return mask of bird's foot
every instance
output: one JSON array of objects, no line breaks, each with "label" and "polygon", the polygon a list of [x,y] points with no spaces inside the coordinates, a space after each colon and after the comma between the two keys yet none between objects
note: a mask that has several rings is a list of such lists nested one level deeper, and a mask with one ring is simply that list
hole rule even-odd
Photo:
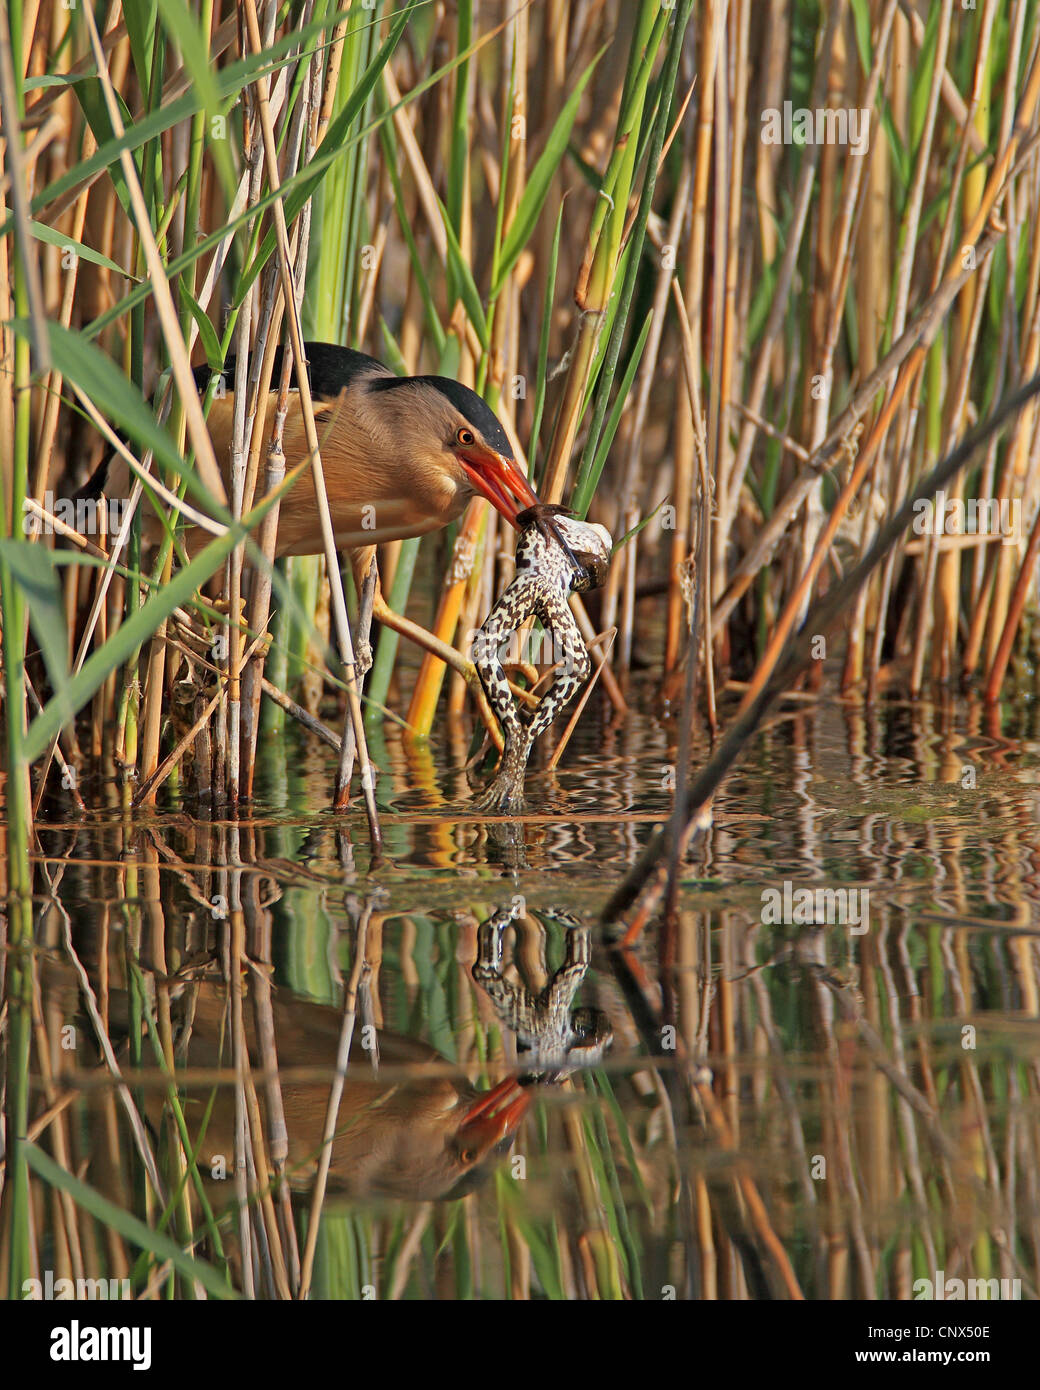
[{"label": "bird's foot", "polygon": [[237,616],[236,620],[239,626],[244,628],[246,624],[246,603],[244,597],[240,595],[234,604],[229,598],[222,596],[205,600],[206,604],[226,618],[230,616],[233,610],[237,610]]}]

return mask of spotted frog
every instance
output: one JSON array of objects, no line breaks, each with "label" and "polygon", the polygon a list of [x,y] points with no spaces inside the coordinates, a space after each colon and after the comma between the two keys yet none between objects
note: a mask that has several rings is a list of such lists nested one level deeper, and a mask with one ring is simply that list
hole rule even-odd
[{"label": "spotted frog", "polygon": [[[516,574],[474,637],[473,659],[488,700],[501,724],[505,746],[496,777],[476,802],[479,809],[492,813],[518,814],[524,810],[523,779],[533,745],[587,679],[591,669],[590,657],[568,604],[569,594],[599,588],[606,580],[613,541],[604,527],[574,520],[560,507],[540,504],[519,514],[516,521],[522,532],[516,548]],[[500,654],[514,632],[531,616],[537,617],[552,635],[559,665],[555,678],[533,712],[518,709],[509,688]]]},{"label": "spotted frog", "polygon": [[547,921],[565,928],[565,953],[563,962],[538,994],[505,975],[503,967],[503,940],[506,930],[515,923],[515,908],[501,908],[479,925],[477,938],[478,956],[470,973],[487,995],[505,1031],[515,1035],[518,1058],[525,1068],[521,1083],[536,1080],[547,1085],[563,1080],[576,1068],[598,1065],[614,1038],[609,1018],[601,1009],[590,1007],[572,1008],[573,999],[587,973],[592,955],[592,929],[564,910],[553,908],[531,914],[527,921],[538,928],[540,954],[545,955]]}]

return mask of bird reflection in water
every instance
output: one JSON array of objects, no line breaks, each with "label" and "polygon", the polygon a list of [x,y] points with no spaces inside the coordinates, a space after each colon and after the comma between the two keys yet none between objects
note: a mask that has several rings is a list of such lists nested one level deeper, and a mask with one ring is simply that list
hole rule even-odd
[{"label": "bird reflection in water", "polygon": [[[326,1189],[329,1195],[359,1200],[379,1197],[436,1200],[458,1197],[474,1189],[510,1147],[531,1098],[513,1075],[483,1093],[464,1079],[446,1074],[449,1064],[437,1051],[414,1039],[383,1030],[378,1034],[378,1070],[364,1052],[346,1068],[335,1124]],[[317,1172],[344,1021],[342,1010],[276,991],[269,1004],[278,1077],[256,1087],[266,1133],[274,1104],[282,1106],[287,1147],[284,1175],[293,1191],[309,1190]],[[189,1035],[183,1050],[188,1070],[227,1067],[231,1059],[227,991],[219,980],[198,980],[190,987],[195,997]],[[217,1091],[201,1152],[206,1168],[226,1157],[229,1172],[234,1151],[234,1094],[226,1085]],[[193,1086],[186,1110],[189,1126],[199,1123],[213,1091]],[[243,1009],[250,1066],[263,1070],[252,1009]]]},{"label": "bird reflection in water", "polygon": [[[420,1041],[366,1025],[364,940],[358,942],[356,1007],[335,1008],[278,990],[254,987],[234,1010],[227,983],[216,963],[200,964],[163,986],[170,994],[177,1076],[185,1119],[214,1208],[234,1205],[235,1135],[245,1110],[261,1123],[246,1146],[247,1167],[263,1189],[262,1173],[280,1170],[293,1193],[310,1192],[317,1176],[326,1134],[333,1135],[325,1191],[328,1199],[436,1201],[461,1197],[476,1189],[508,1152],[538,1085],[559,1081],[576,1067],[598,1061],[612,1036],[606,1018],[598,1010],[570,1008],[590,961],[590,932],[561,912],[545,915],[568,925],[565,961],[538,995],[502,979],[502,937],[512,917],[500,910],[478,928],[478,956],[472,975],[491,1000],[505,1033],[514,1032],[521,1067],[487,1091],[478,1090],[441,1054]],[[150,1087],[148,1070],[133,1073],[146,1099],[144,1110],[154,1138],[164,1126],[166,1088],[157,1072]],[[246,1062],[246,1106],[231,1079],[233,1018],[240,1013]],[[109,1024],[114,1038],[130,1034],[128,996],[114,989],[109,994]],[[341,1093],[328,1119],[336,1082]]]}]

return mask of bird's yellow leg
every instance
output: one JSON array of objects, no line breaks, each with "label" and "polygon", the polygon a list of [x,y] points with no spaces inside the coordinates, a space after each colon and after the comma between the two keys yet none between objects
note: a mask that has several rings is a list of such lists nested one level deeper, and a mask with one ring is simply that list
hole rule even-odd
[{"label": "bird's yellow leg", "polygon": [[[504,745],[497,721],[487,701],[474,664],[454,648],[418,624],[391,609],[383,596],[380,583],[377,577],[373,608],[374,618],[439,658],[462,676],[474,696],[482,719],[497,750],[501,752]],[[357,588],[359,593],[375,552],[374,546],[351,551],[351,560]]]},{"label": "bird's yellow leg", "polygon": [[455,649],[424,628],[392,610],[377,587],[373,612],[376,619],[441,659],[462,676],[474,697],[482,719],[497,750],[501,752],[504,746],[500,729],[484,693],[474,664]]}]

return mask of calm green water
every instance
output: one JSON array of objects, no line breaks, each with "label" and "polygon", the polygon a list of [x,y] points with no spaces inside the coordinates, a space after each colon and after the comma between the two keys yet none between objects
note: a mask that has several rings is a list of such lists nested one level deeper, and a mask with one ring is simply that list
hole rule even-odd
[{"label": "calm green water", "polygon": [[[671,930],[655,915],[622,958],[590,931],[591,960],[572,1001],[605,1017],[614,1041],[599,1063],[527,1089],[531,1100],[509,1153],[488,1156],[484,1186],[464,1200],[426,1200],[418,1178],[405,1195],[332,1194],[320,1238],[314,1291],[327,1297],[711,1297],[911,1298],[941,1269],[947,1279],[1016,1281],[1002,1291],[1034,1299],[1040,1280],[1040,743],[1033,711],[1002,732],[966,703],[940,708],[885,703],[872,712],[827,702],[784,709],[717,795],[713,829],[690,849]],[[594,928],[599,909],[669,806],[674,730],[644,711],[612,724],[590,709],[554,778],[530,781],[531,818],[516,826],[487,825],[467,812],[466,730],[412,750],[393,734],[375,746],[386,858],[373,869],[360,804],[344,819],[327,812],[334,760],[291,732],[265,746],[256,804],[235,822],[186,804],[128,824],[115,813],[41,830],[76,947],[103,997],[116,1000],[139,965],[144,988],[172,1011],[174,1047],[187,1031],[181,986],[226,963],[233,943],[274,977],[278,1064],[332,1063],[313,1036],[317,1004],[341,1006],[353,980],[358,992],[351,1075],[372,1076],[360,1029],[386,1041],[379,1077],[385,1093],[432,1072],[478,1091],[532,1065],[473,972],[481,923],[503,907],[513,914],[502,938],[501,978],[536,995],[563,962],[573,928],[560,912]],[[846,921],[772,921],[767,904],[786,900],[805,889],[843,889]],[[65,956],[61,913],[41,903],[39,939],[60,980]],[[72,1151],[94,1171],[98,1139],[84,1100],[68,1130]],[[140,1211],[138,1154],[124,1137],[116,1156],[125,1203]],[[44,979],[44,1016],[52,1026],[71,1017],[68,990]],[[395,1038],[422,1046],[421,1060],[394,1062]],[[79,1055],[73,1085],[85,1084],[89,1062]],[[90,1257],[111,1271],[112,1250]],[[247,992],[264,970],[246,970]]]}]

